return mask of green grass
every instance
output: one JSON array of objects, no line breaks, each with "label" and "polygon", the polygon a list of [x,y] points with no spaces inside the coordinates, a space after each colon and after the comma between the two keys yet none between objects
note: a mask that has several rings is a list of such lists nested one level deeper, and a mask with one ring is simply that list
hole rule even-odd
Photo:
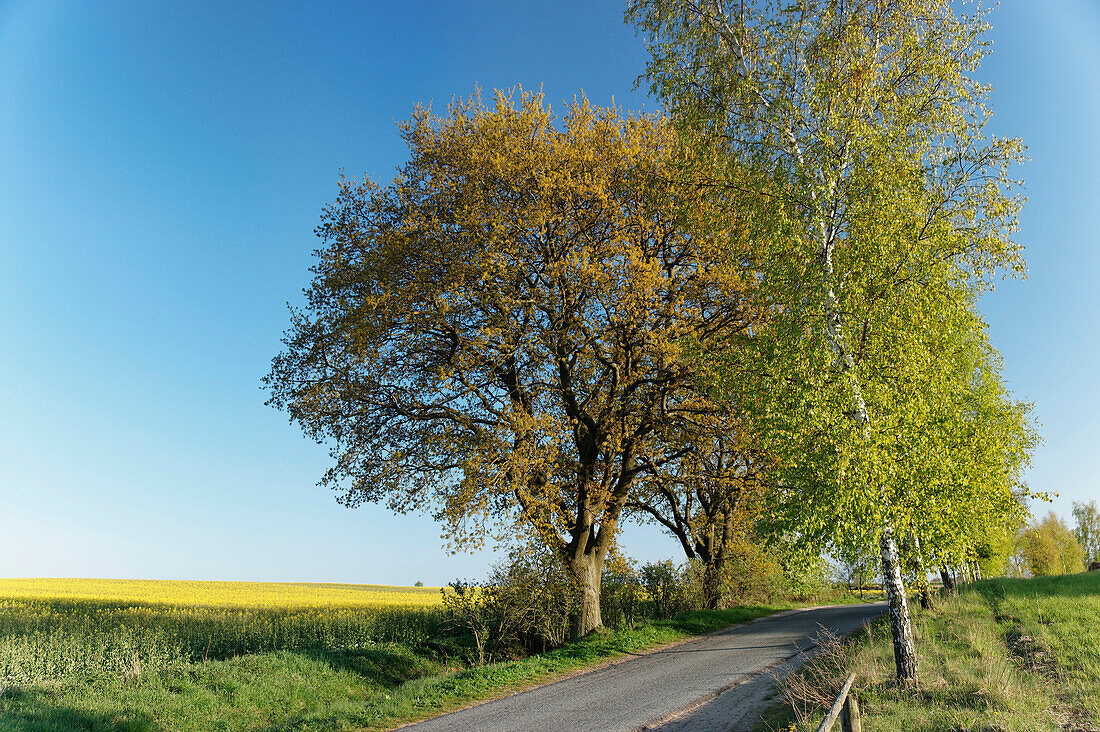
[{"label": "green grass", "polygon": [[671,620],[652,622],[637,628],[600,633],[548,653],[515,661],[469,668],[440,644],[373,643],[369,647],[278,650],[205,661],[183,656],[165,659],[156,668],[143,665],[140,655],[122,658],[117,666],[92,673],[82,666],[31,682],[9,682],[0,696],[0,730],[40,731],[97,730],[314,730],[383,729],[544,682],[622,656],[766,615],[787,606],[759,606],[688,613]]},{"label": "green grass", "polygon": [[1032,672],[1045,678],[1056,699],[1059,715],[1069,717],[1077,724],[1086,723],[1100,727],[1100,571],[1031,580],[992,580],[979,584],[977,589],[991,606],[1002,632],[1017,655]]},{"label": "green grass", "polygon": [[864,728],[878,732],[972,730],[985,732],[1093,729],[1100,725],[1100,608],[1100,573],[1023,580],[988,580],[964,588],[957,597],[942,597],[936,611],[915,611],[914,624],[920,658],[920,689],[899,689],[893,684],[894,665],[888,625],[881,620],[847,642],[840,642],[785,683],[788,700],[772,707],[758,730],[815,730],[849,670],[859,674],[855,689],[864,715]]}]

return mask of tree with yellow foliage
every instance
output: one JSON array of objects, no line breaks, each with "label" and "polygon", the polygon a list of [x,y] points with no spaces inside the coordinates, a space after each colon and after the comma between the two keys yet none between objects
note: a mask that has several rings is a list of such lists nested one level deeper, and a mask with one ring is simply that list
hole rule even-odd
[{"label": "tree with yellow foliage", "polygon": [[1051,511],[1045,518],[1034,523],[1021,532],[1018,543],[1026,565],[1033,576],[1048,576],[1081,572],[1085,569],[1083,558],[1084,553],[1075,535],[1060,518]]},{"label": "tree with yellow foliage", "polygon": [[442,117],[419,107],[401,130],[412,157],[389,186],[343,179],[336,202],[324,210],[307,306],[297,312],[265,382],[273,405],[285,409],[310,437],[330,444],[334,463],[321,482],[340,489],[345,504],[385,500],[396,511],[431,509],[456,547],[524,530],[534,532],[558,556],[579,590],[570,632],[575,639],[600,626],[600,574],[624,510],[643,474],[663,470],[688,449],[667,435],[688,421],[702,422],[719,408],[705,395],[711,378],[700,352],[733,349],[752,321],[751,288],[739,272],[736,222],[716,228],[704,189],[670,173],[678,150],[676,135],[659,116],[630,116],[575,100],[558,120],[539,94],[497,94],[491,109],[477,96],[452,104]]}]

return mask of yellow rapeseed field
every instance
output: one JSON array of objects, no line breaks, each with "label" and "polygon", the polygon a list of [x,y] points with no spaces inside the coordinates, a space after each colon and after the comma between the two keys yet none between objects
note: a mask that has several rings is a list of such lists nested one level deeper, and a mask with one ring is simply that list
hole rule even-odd
[{"label": "yellow rapeseed field", "polygon": [[445,615],[439,588],[344,584],[82,579],[0,579],[0,684],[36,684],[64,678],[83,678],[105,673],[125,676],[137,668],[149,670],[168,668],[179,663],[229,658],[244,654],[287,650],[354,651],[386,644],[421,645],[445,631]]},{"label": "yellow rapeseed field", "polygon": [[298,608],[385,607],[429,608],[441,605],[441,595],[438,587],[418,587],[352,584],[149,580],[29,578],[25,579],[0,579],[0,599],[36,599],[126,602],[205,607]]}]

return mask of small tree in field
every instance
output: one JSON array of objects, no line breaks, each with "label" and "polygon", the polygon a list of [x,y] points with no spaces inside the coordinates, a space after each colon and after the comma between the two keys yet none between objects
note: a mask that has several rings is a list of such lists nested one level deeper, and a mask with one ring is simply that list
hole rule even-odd
[{"label": "small tree in field", "polygon": [[346,505],[386,499],[396,511],[431,508],[456,545],[482,541],[495,525],[501,535],[524,523],[555,553],[580,591],[569,633],[575,639],[601,625],[599,597],[602,567],[640,472],[661,470],[686,450],[665,435],[687,420],[701,421],[716,408],[704,395],[710,377],[696,353],[731,349],[751,321],[747,284],[736,275],[739,245],[733,224],[719,229],[708,223],[710,206],[699,187],[671,180],[677,137],[659,117],[624,117],[575,101],[559,122],[536,94],[520,93],[519,104],[499,92],[492,110],[476,98],[452,105],[441,118],[419,108],[402,130],[412,158],[389,187],[343,179],[337,201],[324,212],[312,285],[266,381],[273,405],[286,409],[310,437],[331,443],[334,463],[322,482],[341,488]]}]

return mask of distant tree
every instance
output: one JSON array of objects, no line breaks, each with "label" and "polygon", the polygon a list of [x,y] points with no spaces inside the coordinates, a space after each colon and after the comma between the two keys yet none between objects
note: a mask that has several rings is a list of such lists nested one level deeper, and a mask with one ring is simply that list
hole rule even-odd
[{"label": "distant tree", "polygon": [[879,568],[879,561],[869,545],[861,550],[856,547],[846,547],[844,552],[838,556],[838,572],[841,578],[847,585],[850,592],[858,592],[861,599],[863,599],[866,586],[876,581]]},{"label": "distant tree", "polygon": [[1087,503],[1073,502],[1072,513],[1076,522],[1074,533],[1084,553],[1084,560],[1087,565],[1096,562],[1100,562],[1100,514],[1094,500]]},{"label": "distant tree", "polygon": [[1021,550],[1028,568],[1033,576],[1046,576],[1079,572],[1084,569],[1083,558],[1083,551],[1074,534],[1058,516],[1051,511],[1046,517],[1025,529],[1020,538]]},{"label": "distant tree", "polygon": [[684,454],[686,447],[665,435],[689,421],[701,422],[717,408],[706,395],[711,376],[699,352],[733,350],[752,320],[750,281],[739,276],[737,222],[715,226],[706,190],[670,173],[679,143],[673,130],[657,116],[627,117],[575,101],[559,121],[536,93],[520,92],[519,103],[499,92],[492,110],[477,97],[453,104],[441,118],[419,108],[402,130],[412,158],[389,187],[343,179],[336,203],[325,209],[307,307],[293,313],[293,324],[266,380],[271,404],[285,409],[312,439],[330,442],[335,462],[321,482],[339,488],[345,504],[384,500],[396,511],[432,509],[457,547],[516,533],[515,523],[527,525],[560,560],[580,591],[569,632],[575,639],[602,625],[599,600],[602,567],[640,474],[660,470]]},{"label": "distant tree", "polygon": [[421,581],[416,581],[414,584],[415,587],[423,587],[424,585],[425,584]]}]

